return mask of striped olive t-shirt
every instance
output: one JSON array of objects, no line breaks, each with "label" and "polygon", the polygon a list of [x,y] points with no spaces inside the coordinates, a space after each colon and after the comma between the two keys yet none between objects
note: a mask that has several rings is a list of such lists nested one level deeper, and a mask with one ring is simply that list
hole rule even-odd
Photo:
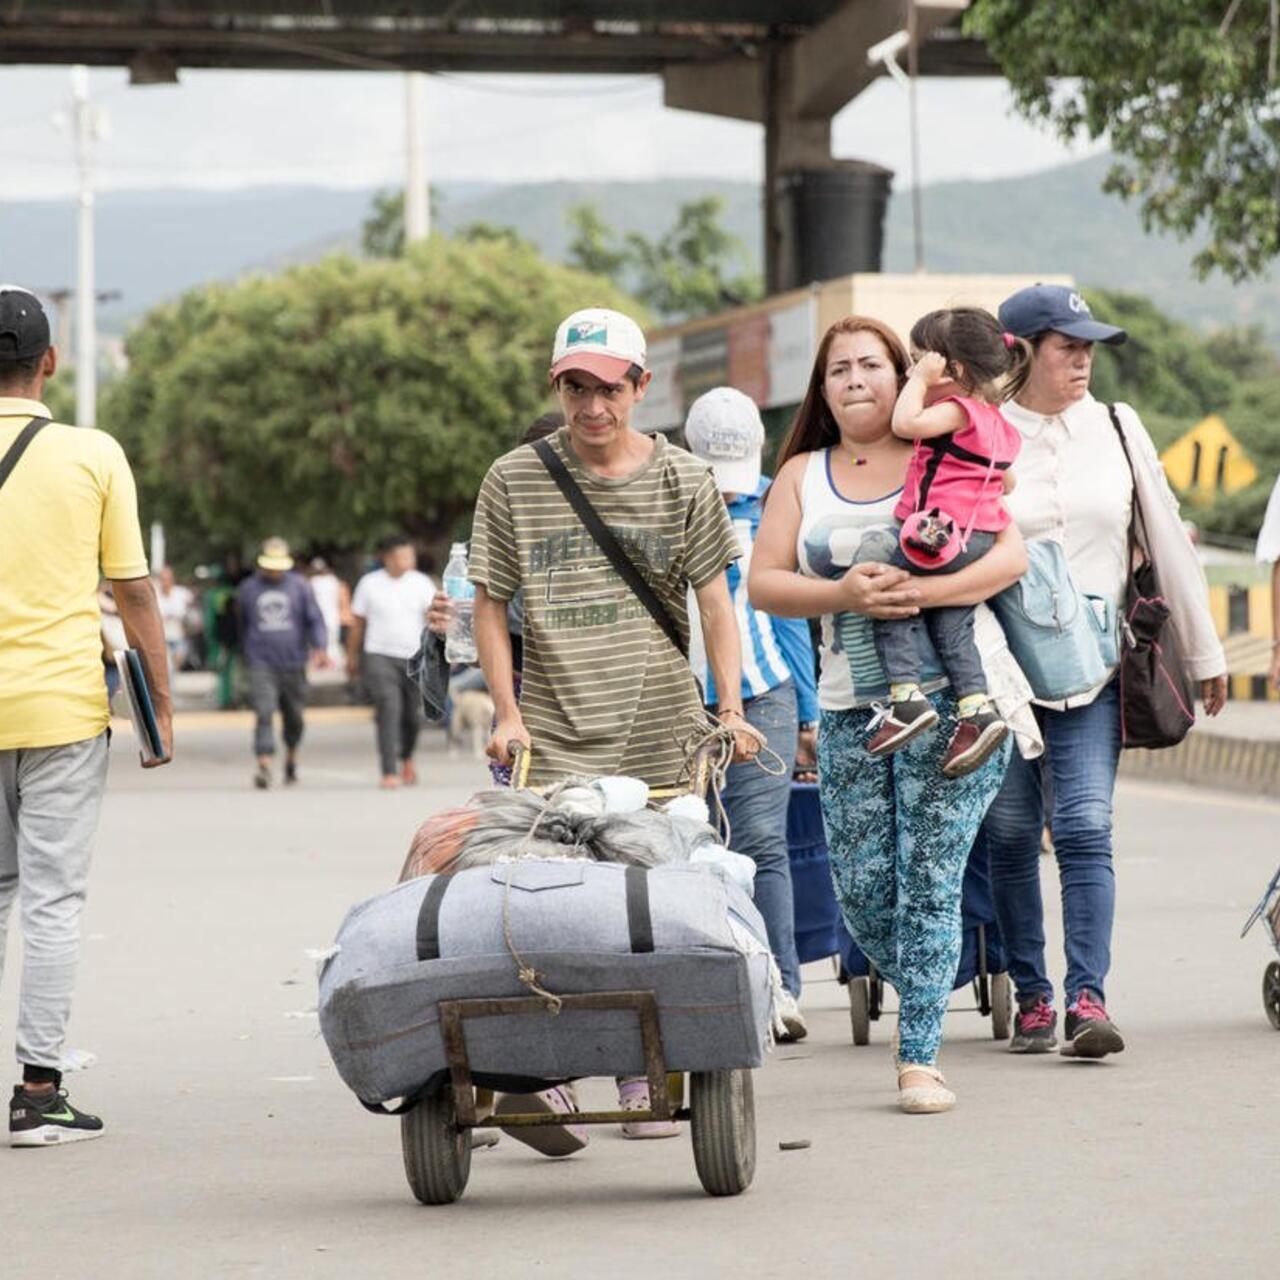
[{"label": "striped olive t-shirt", "polygon": [[[477,503],[470,552],[470,577],[494,598],[505,601],[524,589],[524,645],[521,713],[533,743],[531,782],[537,786],[569,775],[630,774],[657,786],[676,783],[684,760],[679,740],[690,732],[689,716],[701,715],[701,698],[689,667],[585,530],[531,446],[523,446],[495,461],[483,481]],[[688,638],[686,591],[712,582],[742,552],[708,466],[657,435],[651,458],[628,477],[603,479],[583,466],[568,443],[568,428],[562,428],[550,440],[587,496]]]}]

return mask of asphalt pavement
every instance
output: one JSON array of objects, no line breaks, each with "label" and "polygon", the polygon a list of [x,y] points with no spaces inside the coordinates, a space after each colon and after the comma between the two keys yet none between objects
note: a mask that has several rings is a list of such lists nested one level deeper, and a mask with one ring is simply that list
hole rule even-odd
[{"label": "asphalt pavement", "polygon": [[[508,1137],[475,1157],[467,1195],[457,1205],[426,1209],[413,1200],[402,1173],[398,1121],[367,1115],[335,1076],[316,1026],[313,950],[329,944],[348,905],[393,882],[417,821],[485,784],[483,765],[446,758],[440,733],[426,735],[419,788],[379,793],[368,711],[332,709],[313,721],[297,788],[255,792],[244,717],[191,716],[180,724],[177,763],[156,773],[137,769],[126,734],[117,737],[84,928],[81,977],[68,1048],[96,1055],[95,1064],[66,1078],[73,1100],[107,1120],[102,1140],[47,1151],[0,1150],[0,1187],[5,1193],[0,1272],[7,1280],[292,1277],[755,1277],[1228,1277],[1274,1269],[1280,1192],[1280,1039],[1261,1009],[1261,972],[1274,955],[1260,926],[1242,942],[1238,931],[1280,858],[1280,806],[1244,796],[1126,781],[1118,794],[1119,915],[1108,1003],[1129,1044],[1124,1054],[1100,1063],[1009,1056],[958,991],[941,1062],[960,1104],[945,1117],[907,1117],[896,1112],[887,1016],[873,1026],[871,1046],[853,1048],[845,992],[824,962],[806,969],[807,1041],[777,1049],[755,1081],[760,1157],[755,1185],[740,1198],[712,1200],[700,1190],[687,1138],[638,1144],[596,1129],[587,1151],[550,1163]],[[18,973],[15,928],[0,1003],[0,1037],[11,1037]],[[1049,922],[1054,976],[1063,972],[1056,906]],[[1056,903],[1052,859],[1043,859],[1047,902]],[[608,1085],[595,1083],[587,1098],[608,1103]]]}]

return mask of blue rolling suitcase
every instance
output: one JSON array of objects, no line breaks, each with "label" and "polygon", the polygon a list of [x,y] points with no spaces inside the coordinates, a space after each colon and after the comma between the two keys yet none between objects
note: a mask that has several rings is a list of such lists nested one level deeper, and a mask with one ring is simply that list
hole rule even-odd
[{"label": "blue rolling suitcase", "polygon": [[[884,980],[853,940],[843,922],[832,885],[828,852],[816,784],[795,782],[788,811],[788,841],[793,884],[796,942],[801,964],[832,956],[837,958],[839,980],[848,987],[853,1039],[856,1046],[869,1043],[870,1025],[882,1012]],[[990,889],[985,841],[980,836],[970,855],[962,890],[963,945],[954,988],[972,984],[978,1013],[991,1018],[993,1039],[1007,1039],[1011,1030],[1012,998],[1003,945],[996,922]]]}]

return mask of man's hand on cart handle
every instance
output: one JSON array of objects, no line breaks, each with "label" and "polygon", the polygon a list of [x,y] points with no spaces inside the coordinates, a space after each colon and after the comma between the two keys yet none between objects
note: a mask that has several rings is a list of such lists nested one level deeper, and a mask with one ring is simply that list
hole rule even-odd
[{"label": "man's hand on cart handle", "polygon": [[512,744],[518,744],[528,751],[531,746],[531,738],[523,723],[522,718],[517,713],[508,718],[499,720],[486,747],[486,754],[501,765],[510,767],[514,762],[511,750]]},{"label": "man's hand on cart handle", "polygon": [[764,735],[747,721],[741,711],[730,707],[720,711],[716,718],[733,732],[734,748],[733,763],[741,763],[755,759],[766,740]]}]

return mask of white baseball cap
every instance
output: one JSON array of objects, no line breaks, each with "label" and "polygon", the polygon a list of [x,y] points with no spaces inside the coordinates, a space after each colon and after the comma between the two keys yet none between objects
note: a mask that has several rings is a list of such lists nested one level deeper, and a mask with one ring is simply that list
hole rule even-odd
[{"label": "white baseball cap", "polygon": [[710,389],[693,402],[688,411],[684,432],[690,451],[711,464],[717,485],[721,493],[754,494],[759,485],[762,472],[761,457],[765,439],[765,432],[758,407],[750,397],[732,387],[723,386]]},{"label": "white baseball cap", "polygon": [[574,312],[559,325],[555,338],[550,375],[553,380],[568,370],[583,370],[609,383],[620,382],[632,366],[647,368],[647,352],[645,338],[640,328],[633,320],[619,312],[602,308],[590,308]]}]

